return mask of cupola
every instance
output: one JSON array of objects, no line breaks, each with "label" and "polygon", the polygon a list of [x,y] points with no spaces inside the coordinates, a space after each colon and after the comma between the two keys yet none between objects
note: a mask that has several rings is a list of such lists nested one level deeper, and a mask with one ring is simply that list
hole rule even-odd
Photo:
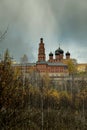
[{"label": "cupola", "polygon": [[66,59],[70,59],[70,54],[68,50],[66,53]]}]

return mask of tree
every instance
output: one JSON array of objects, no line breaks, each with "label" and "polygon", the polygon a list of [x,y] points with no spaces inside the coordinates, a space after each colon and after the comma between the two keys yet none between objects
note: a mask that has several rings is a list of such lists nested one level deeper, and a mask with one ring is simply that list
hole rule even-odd
[{"label": "tree", "polygon": [[73,60],[69,59],[67,62],[69,73],[71,75],[76,73],[77,72],[77,68],[76,63],[73,62]]},{"label": "tree", "polygon": [[28,58],[26,54],[24,54],[22,58],[21,56],[21,63],[25,64],[28,63]]},{"label": "tree", "polygon": [[2,62],[1,60],[1,64],[0,67],[1,65],[0,70],[0,94],[1,104],[1,108],[3,107],[7,108],[5,107],[8,107],[9,103],[10,105],[9,96],[13,95],[12,94],[13,87],[14,81],[14,73],[15,73],[11,65],[11,60],[8,49],[7,49],[4,54],[4,58]]},{"label": "tree", "polygon": [[[4,59],[1,61],[0,66],[0,120],[1,118],[0,123],[0,129],[4,128],[4,129],[13,124],[14,122],[11,121],[13,117],[13,121],[15,117],[14,114],[15,112],[15,116],[17,114],[16,109],[20,109],[18,108],[22,107],[22,103],[21,105],[23,94],[22,87],[20,86],[21,80],[16,73],[12,65],[11,59],[8,49],[7,49],[4,54]],[[17,119],[19,118],[18,116]]]}]

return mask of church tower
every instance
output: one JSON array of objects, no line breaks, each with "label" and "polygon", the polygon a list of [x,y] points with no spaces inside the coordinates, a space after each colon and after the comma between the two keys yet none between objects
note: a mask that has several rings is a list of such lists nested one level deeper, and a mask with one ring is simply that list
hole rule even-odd
[{"label": "church tower", "polygon": [[43,40],[43,38],[40,38],[40,40],[38,52],[38,61],[45,61],[45,50]]}]

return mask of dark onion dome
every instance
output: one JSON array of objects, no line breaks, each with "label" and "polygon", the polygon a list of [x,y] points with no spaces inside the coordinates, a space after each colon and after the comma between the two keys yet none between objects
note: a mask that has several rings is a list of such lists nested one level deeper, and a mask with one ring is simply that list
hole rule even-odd
[{"label": "dark onion dome", "polygon": [[59,55],[61,54],[57,51],[56,50],[55,55]]},{"label": "dark onion dome", "polygon": [[53,56],[53,53],[51,52],[50,51],[49,56]]},{"label": "dark onion dome", "polygon": [[59,47],[55,52],[55,55],[59,53],[62,54],[65,52]]},{"label": "dark onion dome", "polygon": [[70,55],[69,50],[68,52],[67,50],[66,55]]}]

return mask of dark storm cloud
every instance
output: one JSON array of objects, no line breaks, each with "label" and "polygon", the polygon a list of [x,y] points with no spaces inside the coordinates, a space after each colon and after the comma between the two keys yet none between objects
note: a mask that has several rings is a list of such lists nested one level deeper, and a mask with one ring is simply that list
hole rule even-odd
[{"label": "dark storm cloud", "polygon": [[68,6],[68,3],[61,19],[60,20],[59,26],[60,28],[60,36],[65,38],[64,39],[64,40],[67,39],[73,39],[77,41],[78,42],[83,42],[81,41],[85,42],[83,44],[85,44],[86,39],[87,41],[87,36],[86,38],[87,32],[87,12],[86,14],[87,10],[87,2],[84,3],[84,0],[82,4],[82,1],[81,3],[73,2],[70,4],[70,2]]},{"label": "dark storm cloud", "polygon": [[33,58],[36,62],[37,58],[37,54],[39,38],[43,37],[46,43],[45,45],[47,54],[51,51],[55,52],[53,51],[58,48],[60,42],[62,48],[66,51],[70,50],[73,57],[78,58],[80,62],[81,61],[87,62],[87,57],[85,57],[86,52],[87,48],[87,20],[87,1],[85,0],[14,0],[0,0],[0,31],[3,32],[7,27],[9,24],[8,34],[7,32],[6,36],[4,40],[0,42],[0,52],[4,51],[7,47],[8,48],[13,56],[18,60],[19,60],[21,56],[25,53],[28,55],[30,62]]}]

